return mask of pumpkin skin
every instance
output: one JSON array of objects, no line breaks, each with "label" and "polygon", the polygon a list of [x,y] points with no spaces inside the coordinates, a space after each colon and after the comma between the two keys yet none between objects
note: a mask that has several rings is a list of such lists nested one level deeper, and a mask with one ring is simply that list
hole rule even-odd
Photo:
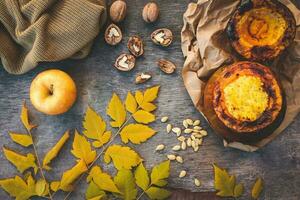
[{"label": "pumpkin skin", "polygon": [[276,0],[244,0],[234,13],[227,27],[227,34],[233,47],[240,55],[249,60],[254,61],[259,61],[263,62],[272,60],[277,57],[291,44],[295,37],[296,31],[296,22],[294,17],[290,10],[284,5]]},{"label": "pumpkin skin", "polygon": [[[282,92],[281,87],[277,79],[273,73],[269,68],[257,63],[245,61],[235,63],[229,66],[223,67],[216,71],[210,78],[205,87],[204,92],[203,107],[205,108],[204,113],[210,124],[216,131],[219,134],[229,142],[236,141],[250,144],[258,141],[270,135],[281,123],[285,114],[286,106],[285,99]],[[241,80],[247,80],[245,77],[248,77],[248,84],[253,80],[261,80],[261,91],[257,94],[267,94],[267,103],[257,116],[251,119],[233,115],[236,110],[230,112],[225,93],[226,88],[237,83],[237,87],[240,89],[244,89],[244,85],[239,85]],[[255,86],[251,86],[244,97],[242,96],[234,101],[229,98],[233,103],[237,101],[242,104],[247,100],[252,98],[253,108],[257,109],[256,105],[260,105],[261,101],[261,98],[255,99],[258,97],[250,92]],[[253,111],[245,112],[241,106],[242,110],[240,113],[247,115]],[[252,108],[252,105],[247,105],[246,108]],[[235,87],[233,91],[238,91]],[[237,111],[239,108],[237,105]]]}]

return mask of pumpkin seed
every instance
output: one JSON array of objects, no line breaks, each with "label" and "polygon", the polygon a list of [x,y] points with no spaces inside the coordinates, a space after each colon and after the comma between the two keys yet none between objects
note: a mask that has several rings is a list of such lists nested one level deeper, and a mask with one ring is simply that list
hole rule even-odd
[{"label": "pumpkin seed", "polygon": [[172,149],[172,150],[177,151],[181,149],[181,146],[179,145],[175,145]]},{"label": "pumpkin seed", "polygon": [[187,172],[184,170],[182,170],[179,175],[179,178],[182,178],[186,176]]},{"label": "pumpkin seed", "polygon": [[201,186],[201,183],[199,179],[195,178],[194,180],[194,184],[198,187]]},{"label": "pumpkin seed", "polygon": [[193,126],[197,126],[200,125],[200,120],[195,120],[193,124]]},{"label": "pumpkin seed", "polygon": [[186,148],[187,146],[185,141],[184,140],[181,144],[181,148],[182,150],[186,150]]},{"label": "pumpkin seed", "polygon": [[186,120],[183,120],[183,126],[186,128],[188,128],[188,124]]},{"label": "pumpkin seed", "polygon": [[176,139],[179,139],[177,140],[181,142],[185,141],[185,137],[183,136],[181,136]]},{"label": "pumpkin seed", "polygon": [[183,158],[180,156],[176,156],[176,161],[180,163],[183,163]]},{"label": "pumpkin seed", "polygon": [[187,124],[191,126],[193,125],[193,120],[189,119],[186,119]]},{"label": "pumpkin seed", "polygon": [[200,133],[202,136],[207,136],[207,131],[203,130],[201,130]]},{"label": "pumpkin seed", "polygon": [[168,124],[166,128],[168,134],[169,132],[170,134],[171,128],[172,130],[172,125],[170,124]]},{"label": "pumpkin seed", "polygon": [[187,145],[189,148],[192,144],[192,142],[191,138],[188,138],[187,141]]},{"label": "pumpkin seed", "polygon": [[156,147],[156,151],[160,151],[164,149],[165,147],[165,145],[161,144]]},{"label": "pumpkin seed", "polygon": [[177,127],[173,127],[175,128],[172,128],[172,131],[178,135],[179,134],[181,134],[181,129]]},{"label": "pumpkin seed", "polygon": [[188,134],[193,132],[193,129],[190,129],[188,128],[184,130],[184,133]]},{"label": "pumpkin seed", "polygon": [[161,122],[163,123],[167,122],[168,118],[169,117],[165,116],[161,118]]},{"label": "pumpkin seed", "polygon": [[175,160],[176,158],[176,156],[171,154],[166,156],[168,157],[167,158],[170,160]]}]

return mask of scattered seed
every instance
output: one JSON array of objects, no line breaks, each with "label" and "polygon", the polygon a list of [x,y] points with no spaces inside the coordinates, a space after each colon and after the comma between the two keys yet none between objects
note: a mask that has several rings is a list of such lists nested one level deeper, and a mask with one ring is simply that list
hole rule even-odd
[{"label": "scattered seed", "polygon": [[198,145],[202,145],[203,141],[203,139],[201,138],[199,139],[198,140]]},{"label": "scattered seed", "polygon": [[199,146],[195,146],[194,148],[194,152],[197,152],[199,150]]},{"label": "scattered seed", "polygon": [[168,157],[167,158],[170,160],[175,160],[176,158],[176,156],[171,154],[166,156]]},{"label": "scattered seed", "polygon": [[187,146],[189,146],[189,148],[192,144],[192,142],[191,138],[188,138],[187,141]]},{"label": "scattered seed", "polygon": [[176,161],[180,163],[183,163],[183,158],[180,156],[176,156]]},{"label": "scattered seed", "polygon": [[200,133],[202,136],[207,136],[207,131],[203,130],[201,130]]},{"label": "scattered seed", "polygon": [[197,126],[200,125],[200,120],[195,120],[193,124],[193,126]]},{"label": "scattered seed", "polygon": [[179,145],[175,145],[172,149],[172,150],[177,151],[181,149],[181,146]]},{"label": "scattered seed", "polygon": [[203,136],[201,134],[197,133],[193,135],[195,136],[193,137],[198,138],[202,138]]},{"label": "scattered seed", "polygon": [[176,134],[178,138],[181,134],[181,132],[179,132],[177,133]]},{"label": "scattered seed", "polygon": [[168,134],[169,132],[170,134],[171,128],[172,130],[172,125],[170,124],[168,124],[166,128]]},{"label": "scattered seed", "polygon": [[181,129],[177,127],[173,127],[175,128],[172,128],[172,131],[178,135],[179,134],[181,134]]},{"label": "scattered seed", "polygon": [[186,176],[187,172],[184,170],[182,170],[179,175],[180,178],[182,178]]},{"label": "scattered seed", "polygon": [[156,151],[160,151],[164,149],[165,147],[165,145],[161,144],[156,147]]},{"label": "scattered seed", "polygon": [[199,179],[195,178],[194,180],[194,184],[198,187],[201,186],[201,183]]},{"label": "scattered seed", "polygon": [[195,141],[193,140],[191,141],[191,145],[194,149],[196,145],[195,146]]},{"label": "scattered seed", "polygon": [[168,118],[169,117],[165,116],[161,118],[161,122],[163,123],[167,122]]},{"label": "scattered seed", "polygon": [[190,129],[188,128],[184,130],[184,133],[188,134],[193,132],[193,129]]},{"label": "scattered seed", "polygon": [[181,148],[182,150],[186,150],[186,148],[187,146],[185,141],[184,140],[181,144]]},{"label": "scattered seed", "polygon": [[191,135],[191,139],[194,140],[196,139],[194,135]]},{"label": "scattered seed", "polygon": [[185,137],[183,136],[181,136],[176,139],[179,139],[177,140],[181,142],[185,141]]},{"label": "scattered seed", "polygon": [[186,120],[183,120],[183,126],[186,128],[188,128],[188,124]]},{"label": "scattered seed", "polygon": [[195,125],[194,130],[200,130],[203,129],[199,126],[196,126]]},{"label": "scattered seed", "polygon": [[193,125],[193,120],[189,119],[186,119],[187,124],[191,126]]}]

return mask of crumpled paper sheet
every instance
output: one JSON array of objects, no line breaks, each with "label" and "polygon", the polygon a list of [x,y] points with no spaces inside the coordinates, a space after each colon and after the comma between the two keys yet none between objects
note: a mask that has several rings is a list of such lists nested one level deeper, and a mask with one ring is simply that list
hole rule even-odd
[{"label": "crumpled paper sheet", "polygon": [[[184,23],[181,34],[182,45],[182,49],[185,59],[182,75],[185,86],[196,108],[203,114],[204,109],[201,105],[203,104],[203,90],[208,79],[218,68],[224,65],[238,60],[235,52],[231,47],[224,31],[231,16],[240,2],[239,0],[198,0],[198,3],[190,3],[183,17]],[[287,104],[287,109],[286,114],[282,123],[271,135],[257,143],[249,145],[238,142],[228,142],[224,140],[224,146],[239,149],[245,151],[252,152],[257,150],[273,140],[277,136],[291,123],[300,111],[300,10],[292,3],[288,0],[279,0],[290,9],[296,18],[297,28],[296,38],[291,46],[270,66],[280,79],[286,96]]]}]

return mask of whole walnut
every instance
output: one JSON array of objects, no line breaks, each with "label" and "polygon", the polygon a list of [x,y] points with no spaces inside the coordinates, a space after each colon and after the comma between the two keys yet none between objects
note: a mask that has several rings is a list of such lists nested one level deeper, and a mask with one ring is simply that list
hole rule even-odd
[{"label": "whole walnut", "polygon": [[154,2],[151,2],[147,3],[143,9],[142,15],[145,22],[150,23],[155,22],[157,19],[159,15],[159,9],[158,5]]},{"label": "whole walnut", "polygon": [[123,21],[126,15],[127,10],[127,6],[125,1],[121,0],[118,0],[114,2],[113,3],[110,8],[110,17],[113,22],[117,23]]}]

